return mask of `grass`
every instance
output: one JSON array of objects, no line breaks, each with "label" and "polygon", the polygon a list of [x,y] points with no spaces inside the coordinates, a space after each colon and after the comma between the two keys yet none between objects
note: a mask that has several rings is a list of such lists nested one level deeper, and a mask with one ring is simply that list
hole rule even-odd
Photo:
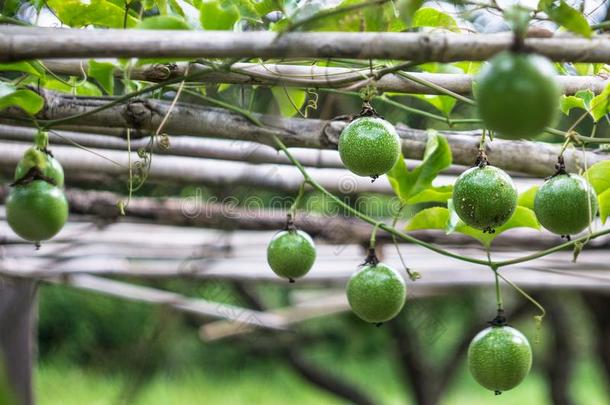
[{"label": "grass", "polygon": [[[110,373],[57,362],[39,364],[36,376],[36,387],[39,405],[116,405],[120,404],[139,405],[163,405],[214,404],[219,403],[231,405],[250,404],[278,405],[287,403],[302,404],[344,404],[341,400],[305,382],[286,366],[249,367],[245,364],[241,369],[223,370],[221,374],[204,368],[171,374],[159,374],[146,380],[133,398],[126,401],[120,401],[125,389],[137,386],[134,377],[119,372]],[[543,378],[535,373],[531,374],[522,385],[511,391],[496,397],[476,384],[468,374],[465,365],[462,364],[453,385],[444,396],[441,405],[476,405],[480,404],[509,405],[525,404],[545,405],[552,404]],[[338,364],[334,372],[349,376],[350,380],[360,384],[382,404],[404,404],[406,393],[392,366],[382,358],[364,363],[354,358]],[[603,405],[608,403],[599,370],[589,362],[582,361],[576,369],[576,377],[572,392],[577,404]]]}]

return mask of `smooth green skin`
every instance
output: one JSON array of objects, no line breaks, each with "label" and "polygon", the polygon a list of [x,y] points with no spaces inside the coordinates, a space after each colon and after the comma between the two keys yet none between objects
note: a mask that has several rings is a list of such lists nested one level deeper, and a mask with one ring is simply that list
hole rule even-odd
[{"label": "smooth green skin", "polygon": [[55,180],[57,187],[63,187],[64,183],[64,172],[60,163],[53,157],[45,153],[34,148],[30,148],[24,155],[24,156],[18,163],[15,170],[14,181],[18,180],[25,176],[30,169],[35,166],[43,166],[41,169],[44,175]]},{"label": "smooth green skin", "polygon": [[531,347],[526,337],[520,331],[508,326],[491,326],[478,333],[471,341],[468,352],[468,363],[471,374],[479,384],[490,390],[498,392],[507,391],[519,385],[528,374],[532,364],[532,354]]},{"label": "smooth green skin", "polygon": [[534,210],[538,220],[544,228],[556,234],[563,235],[569,235],[576,234],[584,230],[595,216],[598,208],[595,192],[582,176],[574,174],[566,174],[553,177],[545,182],[537,191],[534,202]]},{"label": "smooth green skin", "polygon": [[58,233],[66,223],[68,216],[68,203],[63,191],[59,188],[42,180],[36,180],[31,183],[13,187],[6,201],[6,212],[8,223],[15,233],[24,239],[34,242],[38,242],[50,239]]},{"label": "smooth green skin", "polygon": [[368,265],[352,275],[347,285],[347,298],[353,312],[360,318],[365,321],[372,323],[378,323],[385,322],[395,317],[401,310],[405,304],[406,296],[406,285],[402,276],[394,269],[380,262],[377,266]]},{"label": "smooth green skin", "polygon": [[483,168],[474,167],[462,173],[455,182],[453,192],[453,201],[456,212],[462,221],[473,228],[482,229],[493,229],[502,225],[510,219],[517,207],[518,192],[510,176],[499,168],[487,165]]},{"label": "smooth green skin", "polygon": [[267,260],[271,268],[278,276],[290,279],[295,279],[304,276],[312,267],[316,257],[316,252],[314,243],[311,237],[305,232],[298,230],[288,230],[277,233],[270,242],[267,249]]},{"label": "smooth green skin", "polygon": [[477,103],[478,113],[487,128],[498,132],[501,137],[510,139],[529,138],[536,136],[543,132],[546,127],[552,125],[557,115],[561,93],[560,88],[555,79],[556,70],[549,60],[539,55],[505,51],[493,57],[481,71],[477,79],[477,85],[474,90]]},{"label": "smooth green skin", "polygon": [[369,117],[362,117],[353,121],[345,127],[340,136],[338,143],[338,147],[341,159],[344,164],[349,170],[358,175],[375,177],[386,173],[393,168],[400,156],[401,149],[400,140],[393,125],[381,118]]}]

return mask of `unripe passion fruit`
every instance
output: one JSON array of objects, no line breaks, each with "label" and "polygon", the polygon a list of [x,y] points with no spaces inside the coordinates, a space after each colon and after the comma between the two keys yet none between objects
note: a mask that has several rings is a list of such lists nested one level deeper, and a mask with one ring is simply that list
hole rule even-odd
[{"label": "unripe passion fruit", "polygon": [[343,129],[338,142],[338,147],[341,159],[345,166],[354,173],[361,176],[377,177],[391,170],[399,158],[401,150],[399,138],[394,127],[388,122],[383,119],[375,117],[361,117],[353,121]]},{"label": "unripe passion fruit", "polygon": [[532,353],[530,345],[526,337],[520,331],[508,326],[491,326],[478,333],[471,342],[468,351],[468,363],[470,371],[475,380],[484,387],[497,393],[510,390],[520,384],[529,372],[532,364]]},{"label": "unripe passion fruit", "polygon": [[60,231],[68,219],[68,203],[62,190],[43,180],[35,180],[30,183],[16,186],[12,189],[6,201],[6,210],[7,220],[10,226],[16,234],[25,239],[34,242],[38,242],[50,239]]},{"label": "unripe passion fruit", "polygon": [[477,85],[474,90],[477,103],[478,113],[487,128],[498,132],[501,137],[512,139],[533,137],[542,133],[545,127],[552,124],[556,116],[561,92],[555,79],[556,71],[551,62],[543,56],[533,54],[505,51],[495,56],[483,68],[477,78]]},{"label": "unripe passion fruit", "polygon": [[516,209],[518,196],[517,190],[512,180],[508,174],[499,168],[487,165],[483,167],[474,167],[461,174],[455,182],[453,192],[453,203],[456,211],[461,220],[468,225],[475,228],[490,231],[508,221]]},{"label": "unripe passion fruit", "polygon": [[352,310],[357,316],[366,321],[372,323],[380,323],[385,322],[393,318],[400,312],[404,305],[406,297],[406,285],[402,276],[394,269],[382,263],[374,265],[370,264],[353,274],[348,283],[347,288],[347,295],[348,301]]},{"label": "unripe passion fruit", "polygon": [[302,231],[293,229],[279,232],[275,235],[270,242],[267,249],[267,260],[271,268],[278,276],[287,278],[291,281],[304,275],[311,269],[316,257],[316,252],[314,243],[311,237],[306,233]]},{"label": "unripe passion fruit", "polygon": [[25,176],[32,167],[36,166],[40,168],[43,175],[48,177],[54,180],[57,187],[63,187],[64,183],[64,172],[60,163],[53,157],[35,148],[29,148],[24,154],[23,158],[18,163],[15,170],[14,178],[15,182]]},{"label": "unripe passion fruit", "polygon": [[583,177],[575,174],[559,174],[546,181],[537,191],[534,202],[534,210],[538,220],[544,228],[556,234],[563,235],[577,234],[585,229],[596,215],[598,206],[594,190]]}]

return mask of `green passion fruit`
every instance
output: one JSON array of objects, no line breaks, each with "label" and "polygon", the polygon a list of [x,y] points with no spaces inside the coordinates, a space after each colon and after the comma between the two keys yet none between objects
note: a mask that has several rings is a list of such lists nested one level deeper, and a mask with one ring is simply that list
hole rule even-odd
[{"label": "green passion fruit", "polygon": [[37,243],[51,238],[57,234],[66,223],[68,216],[68,203],[62,190],[55,186],[43,180],[35,180],[27,184],[19,185],[12,188],[6,201],[6,209],[7,221],[15,233],[24,239]]},{"label": "green passion fruit", "polygon": [[574,174],[559,174],[546,181],[536,192],[534,203],[534,211],[538,220],[544,228],[558,235],[570,235],[579,233],[585,229],[596,215],[598,206],[594,190],[582,176]]},{"label": "green passion fruit", "polygon": [[353,312],[360,318],[365,321],[376,324],[385,322],[393,318],[400,312],[404,305],[406,298],[406,285],[404,279],[396,270],[382,263],[375,264],[377,265],[370,264],[366,265],[361,269],[352,275],[347,285],[347,295],[348,301]]},{"label": "green passion fruit", "polygon": [[375,178],[390,171],[400,157],[401,147],[400,140],[393,125],[383,119],[375,117],[362,117],[354,120],[343,129],[338,142],[338,148],[342,162],[352,172],[361,176],[369,176]]},{"label": "green passion fruit", "polygon": [[538,135],[544,131],[545,127],[552,125],[558,110],[561,91],[555,79],[556,71],[551,62],[543,56],[533,54],[505,51],[493,57],[483,68],[477,78],[474,90],[479,116],[488,129],[495,131],[502,137],[511,139],[528,138]]},{"label": "green passion fruit", "polygon": [[506,223],[513,214],[517,206],[518,192],[510,176],[502,170],[496,167],[487,165],[483,167],[477,166],[467,170],[460,175],[454,184],[453,195],[453,203],[458,216],[465,224],[478,229],[489,231]]},{"label": "green passion fruit", "polygon": [[478,333],[471,342],[468,351],[468,364],[470,372],[477,382],[484,387],[497,393],[510,390],[519,385],[528,374],[532,364],[532,353],[530,345],[526,337],[520,331],[508,326],[491,326]]},{"label": "green passion fruit", "polygon": [[64,184],[64,172],[62,166],[55,158],[48,154],[35,148],[29,148],[24,154],[23,158],[18,163],[15,170],[14,179],[16,181],[24,177],[32,167],[38,167],[41,171],[43,175],[52,179],[55,181],[55,185],[62,188]]},{"label": "green passion fruit", "polygon": [[316,252],[314,243],[311,237],[306,233],[302,231],[293,229],[289,229],[278,233],[274,236],[268,245],[267,252],[267,260],[272,270],[280,277],[287,278],[292,282],[295,279],[304,276],[312,267],[316,257]]}]

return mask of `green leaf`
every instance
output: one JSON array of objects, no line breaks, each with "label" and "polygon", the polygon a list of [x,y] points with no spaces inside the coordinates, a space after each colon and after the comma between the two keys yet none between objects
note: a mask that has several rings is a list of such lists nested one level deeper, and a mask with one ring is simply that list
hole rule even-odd
[{"label": "green leaf", "polygon": [[426,7],[422,7],[415,12],[411,23],[412,27],[440,27],[449,29],[449,30],[458,32],[460,31],[454,18],[447,14],[434,8]]},{"label": "green leaf", "polygon": [[609,105],[608,100],[610,96],[610,84],[608,84],[601,93],[593,98],[590,103],[590,113],[594,120],[597,122],[607,114]]},{"label": "green leaf", "polygon": [[[63,23],[72,27],[81,27],[91,25],[113,28],[122,28],[125,16],[125,11],[124,7],[120,7],[107,0],[90,0],[86,2],[79,0],[48,0],[47,4],[62,22]],[[137,24],[139,20],[128,13],[126,24],[128,28],[132,28]]]},{"label": "green leaf", "polygon": [[438,173],[450,166],[452,161],[451,151],[446,139],[435,130],[429,130],[427,143],[423,158],[421,163],[410,172],[406,165],[402,153],[396,165],[388,173],[388,178],[396,194],[403,203],[409,203],[409,199],[427,189],[431,186]]},{"label": "green leaf", "polygon": [[413,196],[408,199],[407,203],[410,204],[426,203],[431,202],[446,203],[452,196],[453,189],[453,185],[446,185],[444,186],[434,187],[430,187]]},{"label": "green leaf", "polygon": [[477,240],[485,246],[489,247],[495,238],[502,233],[514,228],[521,227],[527,227],[539,230],[540,226],[533,211],[525,207],[518,206],[512,217],[503,225],[497,228],[495,233],[489,234],[465,225],[459,218],[453,207],[452,201],[448,200],[448,208],[440,207],[429,208],[419,212],[411,218],[405,229],[409,231],[427,229],[436,229],[445,230],[447,234],[457,232],[471,237]]},{"label": "green leaf", "polygon": [[408,24],[412,23],[414,15],[424,2],[424,0],[398,0],[396,7],[399,13],[401,19],[404,23]]},{"label": "green leaf", "polygon": [[261,0],[263,1],[255,2],[253,5],[256,11],[259,16],[264,16],[274,11],[282,11],[281,0]]},{"label": "green leaf", "polygon": [[569,5],[563,0],[540,0],[538,7],[542,11],[546,12],[550,19],[567,29],[575,33],[586,37],[590,37],[592,33],[592,30],[583,14]]},{"label": "green leaf", "polygon": [[568,96],[562,95],[560,103],[560,109],[564,114],[568,115],[572,108],[577,108],[587,110],[591,102],[594,97],[594,94],[590,89],[578,91],[575,95]]},{"label": "green leaf", "polygon": [[412,217],[405,227],[405,231],[410,231],[430,229],[439,229],[444,230],[449,219],[449,210],[444,207],[432,207],[420,211]]},{"label": "green leaf", "polygon": [[607,218],[610,213],[610,160],[603,160],[592,165],[584,174],[584,175],[595,191],[597,195],[601,221],[605,224]]},{"label": "green leaf", "polygon": [[114,94],[114,73],[115,67],[112,63],[108,62],[98,62],[94,60],[89,60],[88,65],[88,70],[87,75],[97,80],[104,90],[110,95]]},{"label": "green leaf", "polygon": [[239,11],[235,5],[229,4],[223,4],[217,0],[212,0],[210,1],[203,1],[200,8],[200,19],[202,27],[207,30],[231,30],[240,17]]},{"label": "green leaf", "polygon": [[521,206],[528,208],[532,210],[534,209],[534,202],[536,193],[539,187],[540,186],[533,186],[527,190],[519,195],[518,200],[518,205]]},{"label": "green leaf", "polygon": [[43,77],[45,74],[44,69],[40,66],[38,62],[34,62],[20,61],[22,62],[4,63],[0,64],[0,71],[17,71],[33,75],[39,77]]},{"label": "green leaf", "polygon": [[138,23],[135,28],[140,29],[163,30],[190,30],[191,28],[188,24],[184,19],[174,16],[163,15],[165,16],[155,16],[147,18]]},{"label": "green leaf", "polygon": [[302,90],[280,87],[275,87],[271,89],[273,95],[280,110],[281,115],[288,117],[296,115],[300,110],[304,104],[306,99],[306,92]]},{"label": "green leaf", "polygon": [[598,202],[600,214],[600,217],[603,224],[605,224],[607,218],[610,214],[610,189],[608,189],[598,195]]},{"label": "green leaf", "polygon": [[[390,2],[383,4],[375,4],[368,6],[315,19],[301,27],[303,30],[318,31],[400,31],[407,28],[406,24],[399,19],[399,15]],[[366,3],[366,0],[345,0],[334,7],[322,9],[318,6],[324,2],[302,2],[304,3],[291,18],[292,22],[297,22],[323,11],[330,10],[337,10],[359,4]]]},{"label": "green leaf", "polygon": [[0,83],[0,110],[10,107],[18,107],[30,115],[34,115],[42,109],[44,105],[44,99],[38,94],[30,90],[24,89],[18,89],[12,85],[5,83]]},{"label": "green leaf", "polygon": [[414,96],[429,103],[446,116],[449,116],[454,107],[456,103],[456,99],[452,97],[444,95],[426,95],[416,94]]},{"label": "green leaf", "polygon": [[584,176],[588,181],[594,189],[598,196],[607,190],[610,189],[610,160],[602,160],[592,165],[584,174]]}]

